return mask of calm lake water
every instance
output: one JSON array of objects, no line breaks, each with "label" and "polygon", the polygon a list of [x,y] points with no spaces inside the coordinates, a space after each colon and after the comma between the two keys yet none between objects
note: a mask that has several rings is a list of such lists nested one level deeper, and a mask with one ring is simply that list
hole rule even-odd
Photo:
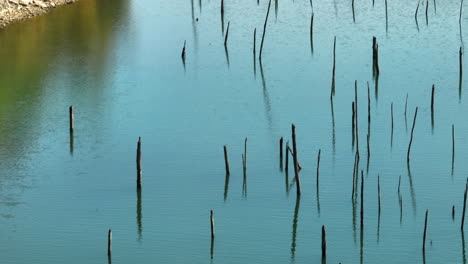
[{"label": "calm lake water", "polygon": [[[466,178],[468,174],[467,72],[459,89],[459,49],[468,38],[468,9],[459,23],[460,1],[429,1],[427,23],[425,0],[419,8],[417,26],[414,17],[417,1],[388,0],[388,22],[386,26],[385,0],[355,0],[355,23],[350,0],[313,1],[313,10],[309,1],[273,0],[263,50],[262,67],[253,61],[253,30],[257,27],[257,57],[268,1],[225,0],[224,28],[230,23],[227,55],[225,51],[219,0],[195,0],[82,0],[75,4],[58,8],[48,14],[9,26],[0,31],[0,253],[2,263],[107,263],[107,230],[113,230],[113,263],[315,263],[321,262],[321,226],[326,226],[329,263],[466,263],[465,244],[460,227]],[[364,229],[360,229],[359,198],[354,209],[351,197],[355,148],[352,144],[352,105],[355,79],[358,85],[358,102],[360,167],[364,172]],[[297,199],[293,169],[287,175],[280,169],[278,143],[281,136],[290,141],[292,122],[297,127],[298,157],[301,164],[302,195]],[[137,193],[135,163],[136,145],[139,135],[142,139],[143,189]],[[379,42],[380,75],[377,88],[372,72],[372,36]],[[332,108],[329,100],[332,75],[333,40],[336,35],[336,91]],[[418,111],[409,170],[406,157],[415,107]],[[71,142],[68,126],[68,105],[75,108],[75,131]],[[425,260],[421,251],[426,208],[429,212]],[[223,146],[227,144],[231,169],[230,178],[225,177]],[[209,214],[211,208],[215,214],[216,237],[211,246]],[[241,158],[248,137],[247,174],[244,181]],[[319,194],[316,185],[317,153],[321,149]],[[367,81],[370,87],[371,124],[367,123]],[[434,121],[431,125],[431,87],[435,83]],[[381,187],[381,214],[378,218],[377,182],[379,174]],[[314,15],[313,54],[310,43],[310,22],[312,11]],[[452,171],[452,123],[455,127],[455,157]],[[367,163],[366,137],[370,130],[370,159]],[[186,65],[181,62],[181,51],[186,40]],[[393,141],[391,134],[391,103],[394,110]],[[397,191],[401,174],[401,204]],[[408,94],[407,114],[405,122],[405,101]]]}]

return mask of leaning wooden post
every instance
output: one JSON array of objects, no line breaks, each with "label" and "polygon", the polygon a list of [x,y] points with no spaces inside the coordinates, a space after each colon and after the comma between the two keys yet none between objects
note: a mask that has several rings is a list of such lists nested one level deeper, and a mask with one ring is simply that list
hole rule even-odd
[{"label": "leaning wooden post", "polygon": [[413,123],[411,133],[410,140],[407,153],[407,162],[409,165],[410,157],[410,152],[413,139],[413,135],[415,126],[416,119],[417,117],[418,107],[416,107]]},{"label": "leaning wooden post", "polygon": [[299,174],[298,161],[297,153],[296,138],[296,133],[295,126],[296,125],[292,124],[292,132],[293,150],[294,169],[295,174],[296,184],[297,195],[300,195],[301,193],[301,187]]},{"label": "leaning wooden post", "polygon": [[141,137],[139,137],[137,144],[137,155],[136,159],[137,167],[137,188],[140,189],[141,189],[142,183],[142,176],[141,159]]},{"label": "leaning wooden post", "polygon": [[424,254],[425,252],[426,236],[427,229],[428,213],[428,209],[426,209],[425,220],[424,228],[423,239],[423,243],[422,250]]},{"label": "leaning wooden post", "polygon": [[211,234],[211,239],[213,240],[215,236],[215,232],[214,219],[213,210],[210,210],[210,218]]},{"label": "leaning wooden post", "polygon": [[224,153],[225,165],[226,175],[229,175],[230,173],[229,164],[228,157],[227,148],[225,144],[224,146]]},{"label": "leaning wooden post", "polygon": [[69,125],[70,133],[73,133],[74,131],[74,119],[73,108],[72,104],[69,108]]},{"label": "leaning wooden post", "polygon": [[322,225],[322,247],[321,245],[322,251],[322,258],[326,258],[326,252],[327,248],[326,241],[326,234],[325,227],[326,226]]},{"label": "leaning wooden post", "polygon": [[463,232],[464,228],[464,224],[466,208],[467,193],[468,189],[468,183],[467,181],[465,188],[464,197],[463,208],[461,224],[461,229]]},{"label": "leaning wooden post", "polygon": [[283,166],[283,137],[281,137],[280,140],[279,145],[280,143],[279,149],[280,147],[280,168],[284,167]]},{"label": "leaning wooden post", "polygon": [[224,44],[224,45],[227,50],[227,45],[229,33],[230,21],[228,21],[228,23],[225,37]]},{"label": "leaning wooden post", "polygon": [[271,2],[271,0],[270,0],[268,6],[266,17],[265,19],[263,32],[262,37],[260,49],[259,54],[259,58],[260,64],[262,61],[262,54],[263,46],[266,30],[268,18],[270,10]]},{"label": "leaning wooden post", "polygon": [[112,253],[112,232],[110,228],[108,231],[108,244],[107,255],[110,257]]}]

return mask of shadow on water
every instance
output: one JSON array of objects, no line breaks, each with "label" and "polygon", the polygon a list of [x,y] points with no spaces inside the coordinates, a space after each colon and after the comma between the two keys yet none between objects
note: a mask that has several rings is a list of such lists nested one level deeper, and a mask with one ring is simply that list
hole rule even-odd
[{"label": "shadow on water", "polygon": [[412,202],[413,212],[415,216],[416,214],[416,204],[415,191],[414,189],[412,177],[410,165],[411,164],[407,163],[407,167],[409,183],[410,185],[410,191]]},{"label": "shadow on water", "polygon": [[291,259],[293,260],[295,259],[296,243],[297,230],[298,222],[298,218],[300,207],[300,198],[299,194],[296,198],[295,208],[294,213],[292,229],[292,233],[291,252]]},{"label": "shadow on water", "polygon": [[73,157],[74,145],[74,133],[72,129],[70,132],[69,146],[70,144],[70,153]]},{"label": "shadow on water", "polygon": [[142,230],[143,232],[142,223],[142,200],[141,198],[142,192],[141,188],[137,188],[137,203],[136,208],[137,226],[138,236],[138,240],[141,241],[142,237]]},{"label": "shadow on water", "polygon": [[262,82],[263,91],[263,95],[265,107],[265,112],[267,117],[269,129],[271,131],[272,126],[272,122],[271,105],[270,99],[268,91],[264,73],[263,66],[261,61],[259,61],[259,64]]},{"label": "shadow on water", "polygon": [[[22,165],[24,160],[31,160],[39,141],[43,137],[44,113],[57,97],[68,106],[78,101],[86,101],[86,107],[94,111],[103,100],[105,85],[103,84],[106,73],[114,60],[113,47],[119,36],[126,33],[119,25],[129,23],[130,0],[94,1],[83,0],[73,4],[59,7],[45,15],[37,16],[27,20],[12,24],[0,30],[0,55],[1,59],[0,66],[0,104],[9,107],[0,107],[0,149],[8,149],[0,153],[0,158],[4,166],[0,174],[0,183],[2,190],[0,201],[12,205],[19,204],[21,190],[28,187],[32,174],[27,173]],[[67,82],[62,86],[59,94],[46,83],[52,75],[67,74]],[[72,153],[75,149],[73,135],[71,135],[69,144],[66,143],[69,131],[64,124],[64,147]],[[88,90],[73,84],[87,75],[86,85],[94,88]],[[63,115],[66,119],[68,123],[68,115]],[[18,173],[9,173],[12,169]]]}]

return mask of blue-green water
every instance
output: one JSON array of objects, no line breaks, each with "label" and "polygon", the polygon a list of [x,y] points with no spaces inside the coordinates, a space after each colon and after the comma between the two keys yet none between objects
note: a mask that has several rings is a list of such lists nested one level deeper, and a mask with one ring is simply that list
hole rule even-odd
[{"label": "blue-green water", "polygon": [[[107,229],[113,230],[113,263],[314,263],[321,261],[321,226],[325,225],[327,233],[327,263],[423,263],[422,244],[425,210],[429,209],[425,263],[465,263],[464,241],[460,228],[462,205],[468,166],[466,89],[468,85],[466,72],[459,95],[458,51],[467,37],[468,14],[464,14],[459,26],[459,1],[429,1],[427,25],[425,2],[419,7],[418,28],[413,17],[418,1],[388,0],[388,24],[386,28],[384,0],[355,1],[355,23],[352,16],[351,1],[314,1],[314,51],[310,46],[310,1],[278,1],[277,11],[273,0],[264,44],[261,67],[252,60],[253,32],[257,27],[257,57],[268,3],[249,0],[225,1],[225,27],[230,22],[227,59],[224,47],[219,1],[82,0],[75,4],[58,8],[50,13],[0,30],[0,263],[107,263]],[[364,230],[359,227],[359,198],[354,217],[351,197],[354,157],[351,104],[354,99],[354,80],[358,82],[358,102],[360,166],[365,176],[364,209]],[[296,124],[302,193],[297,200],[292,168],[287,176],[280,170],[278,144],[281,135],[291,142],[291,123]],[[136,188],[135,150],[139,135],[142,139],[143,188],[139,196]],[[376,36],[379,44],[380,77],[377,90],[372,73],[372,36]],[[419,107],[412,148],[410,172],[407,167],[406,156],[415,106]],[[371,96],[370,161],[367,171],[367,80]],[[336,92],[331,110],[330,95],[334,35],[336,39]],[[68,126],[68,105],[75,108],[75,130],[71,147]],[[243,190],[242,156],[245,136],[248,140],[246,186]],[[226,182],[222,145],[228,145],[231,174]],[[214,210],[216,234],[212,250],[209,217],[210,208]],[[321,152],[319,197],[316,190],[316,161],[319,148]],[[381,187],[381,215],[379,224],[377,204],[377,178],[379,174]],[[436,86],[433,129],[430,104],[432,83]],[[452,123],[455,127],[455,160],[452,174]],[[185,68],[180,57],[184,40],[187,44]],[[394,132],[391,146],[391,102],[394,108]],[[397,189],[400,174],[402,202],[401,212]],[[408,94],[407,121],[404,114]],[[455,205],[455,217],[452,221],[452,205]]]}]

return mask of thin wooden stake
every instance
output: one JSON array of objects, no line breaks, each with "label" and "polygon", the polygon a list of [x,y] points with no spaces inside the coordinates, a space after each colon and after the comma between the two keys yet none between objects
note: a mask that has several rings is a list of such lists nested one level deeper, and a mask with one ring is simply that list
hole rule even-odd
[{"label": "thin wooden stake", "polygon": [[466,208],[467,193],[468,189],[468,183],[467,181],[465,188],[464,196],[463,209],[461,223],[461,229],[463,232],[464,228],[464,224]]},{"label": "thin wooden stake", "polygon": [[112,254],[112,232],[110,228],[108,231],[108,245],[107,254],[109,258]]},{"label": "thin wooden stake", "polygon": [[432,88],[431,103],[431,113],[433,116],[434,110],[434,99],[435,89],[435,85],[433,84]]},{"label": "thin wooden stake", "polygon": [[426,0],[426,9],[425,14],[426,20],[426,24],[428,24],[428,14],[429,0]]},{"label": "thin wooden stake", "polygon": [[310,26],[310,37],[311,53],[313,54],[314,49],[313,40],[313,26],[314,18],[314,14],[312,11]]},{"label": "thin wooden stake", "polygon": [[210,218],[211,234],[211,239],[213,240],[215,237],[215,232],[214,219],[213,210],[210,210]]},{"label": "thin wooden stake", "polygon": [[262,61],[262,53],[264,41],[267,25],[268,18],[270,10],[271,2],[271,0],[269,0],[269,2],[266,16],[264,26],[262,37],[260,49],[260,53],[259,56],[260,64]]},{"label": "thin wooden stake", "polygon": [[361,195],[360,193],[361,198],[360,215],[360,222],[361,230],[363,230],[364,224],[364,177],[362,169],[361,172]]},{"label": "thin wooden stake", "polygon": [[297,149],[296,142],[296,131],[295,126],[296,125],[292,124],[292,132],[293,150],[294,168],[296,183],[297,196],[301,194],[301,187],[299,174],[298,161]]},{"label": "thin wooden stake", "polygon": [[286,144],[286,156],[285,167],[286,173],[288,173],[289,161],[289,149],[290,149],[289,145],[289,141],[287,141]]},{"label": "thin wooden stake", "polygon": [[426,236],[427,230],[428,213],[428,209],[426,209],[425,220],[424,230],[423,239],[423,243],[422,250],[424,254],[425,252]]},{"label": "thin wooden stake", "polygon": [[181,55],[182,60],[185,65],[186,51],[186,40],[184,40],[184,43]]},{"label": "thin wooden stake", "polygon": [[73,106],[71,106],[73,105],[69,106],[69,125],[70,133],[73,133],[74,131],[74,121]]},{"label": "thin wooden stake", "polygon": [[319,175],[320,159],[321,149],[319,149],[317,160],[317,166],[316,181],[316,185],[318,189],[319,186]]},{"label": "thin wooden stake", "polygon": [[462,47],[460,47],[459,52],[459,93],[461,93],[462,85],[463,68],[463,54]]},{"label": "thin wooden stake", "polygon": [[228,158],[227,148],[225,144],[224,147],[224,153],[225,165],[226,175],[230,175],[229,163]]},{"label": "thin wooden stake", "polygon": [[322,244],[321,242],[322,246],[321,245],[322,249],[322,258],[326,258],[327,245],[326,240],[326,234],[325,227],[326,226],[322,225]]},{"label": "thin wooden stake", "polygon": [[142,176],[141,159],[141,137],[139,137],[137,144],[137,153],[136,157],[137,169],[137,188],[140,189],[141,189],[142,185]]},{"label": "thin wooden stake", "polygon": [[357,169],[358,157],[358,153],[356,152],[355,156],[355,160],[353,170],[353,176],[352,193],[352,200],[354,201],[356,190],[356,184],[357,180],[356,177],[358,177],[357,172],[356,174]]},{"label": "thin wooden stake", "polygon": [[463,0],[461,0],[460,8],[459,23],[461,26],[462,12],[463,4]]},{"label": "thin wooden stake", "polygon": [[253,41],[253,56],[255,62],[256,54],[256,28],[254,28]]},{"label": "thin wooden stake", "polygon": [[454,124],[452,124],[452,169],[453,167],[455,152],[455,145],[454,130]]},{"label": "thin wooden stake", "polygon": [[352,134],[353,140],[352,138],[353,145],[354,147],[355,133],[355,103],[353,100],[352,105]]},{"label": "thin wooden stake", "polygon": [[332,98],[335,93],[335,82],[336,64],[336,35],[334,38],[333,55],[333,63],[332,74],[332,78],[331,93],[330,98]]},{"label": "thin wooden stake", "polygon": [[227,50],[227,45],[229,33],[230,21],[228,21],[228,23],[225,37],[224,44],[224,45]]},{"label": "thin wooden stake", "polygon": [[417,15],[418,15],[418,11],[420,3],[420,0],[418,0],[417,8],[416,9],[415,14],[415,18],[416,24],[418,24]]},{"label": "thin wooden stake", "polygon": [[452,220],[454,220],[455,214],[455,205],[453,205],[452,208]]},{"label": "thin wooden stake", "polygon": [[280,146],[279,145],[280,150],[279,148],[280,154],[280,168],[282,168],[283,164],[282,166],[283,162],[283,137],[281,137],[280,140],[279,144]]},{"label": "thin wooden stake", "polygon": [[391,147],[393,144],[393,132],[394,126],[393,111],[393,101],[391,104]]},{"label": "thin wooden stake", "polygon": [[398,195],[400,198],[400,193],[401,179],[401,175],[399,176],[398,191]]},{"label": "thin wooden stake", "polygon": [[371,115],[371,107],[370,96],[370,92],[369,81],[367,81],[367,86],[368,90],[367,88],[368,94],[368,119],[369,131],[370,131]]},{"label": "thin wooden stake", "polygon": [[355,80],[355,121],[356,139],[356,149],[359,154],[359,139],[358,118],[358,105],[357,96],[358,98],[357,91],[357,80]]},{"label": "thin wooden stake", "polygon": [[407,153],[407,163],[409,164],[410,159],[410,155],[411,147],[413,139],[413,135],[416,121],[418,109],[418,107],[417,106],[415,112],[414,116],[412,128],[411,133],[410,140]]}]

